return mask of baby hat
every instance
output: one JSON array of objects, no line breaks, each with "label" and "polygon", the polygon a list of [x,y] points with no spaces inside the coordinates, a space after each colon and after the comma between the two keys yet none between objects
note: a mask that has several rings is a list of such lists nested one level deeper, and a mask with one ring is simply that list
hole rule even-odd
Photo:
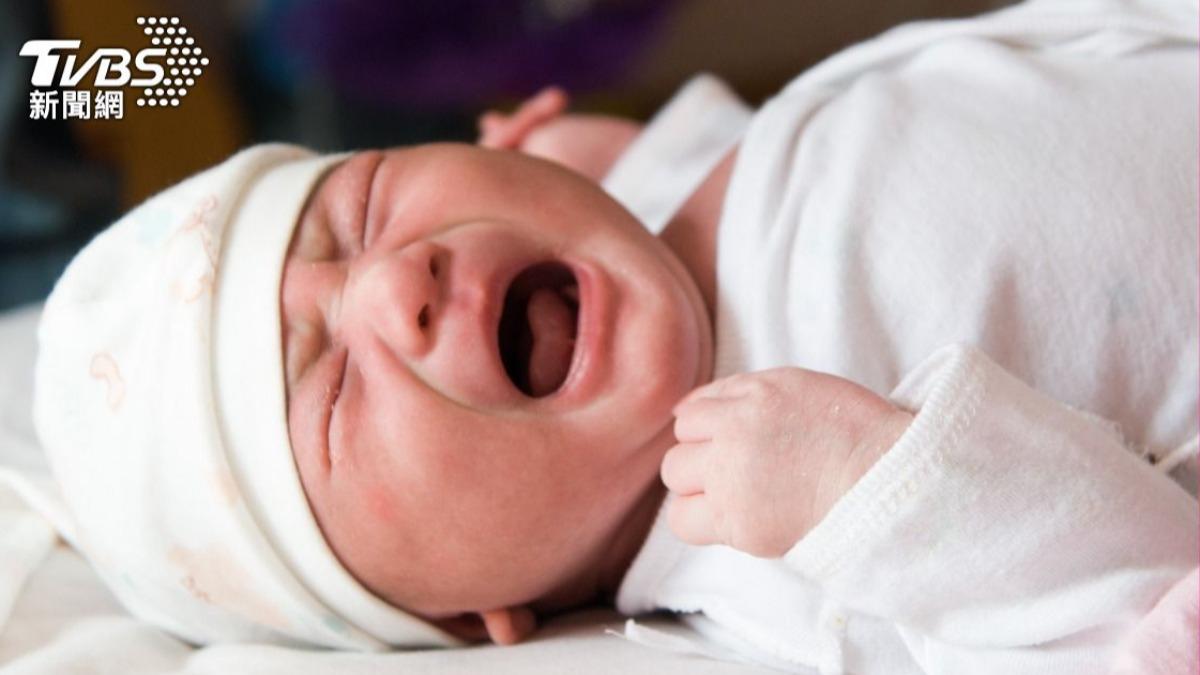
[{"label": "baby hat", "polygon": [[116,596],[133,614],[195,643],[254,641],[362,650],[459,644],[454,637],[374,596],[351,576],[328,547],[306,501],[288,438],[279,305],[282,269],[291,234],[307,198],[320,177],[345,156],[322,156],[286,144],[253,147],[149,199],[95,238],[68,266],[46,303],[39,328],[34,401],[35,424],[71,519],[61,533],[87,557]]}]

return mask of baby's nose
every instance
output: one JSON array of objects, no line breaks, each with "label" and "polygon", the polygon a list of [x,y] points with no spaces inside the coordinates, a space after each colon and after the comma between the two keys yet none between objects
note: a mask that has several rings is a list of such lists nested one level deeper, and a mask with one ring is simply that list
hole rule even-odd
[{"label": "baby's nose", "polygon": [[342,305],[339,322],[344,329],[354,331],[365,329],[375,334],[401,355],[410,358],[420,357],[430,350],[434,344],[436,323],[441,309],[443,292],[441,262],[438,248],[425,242],[416,242],[398,250],[390,251],[362,260],[360,268],[351,270]]}]

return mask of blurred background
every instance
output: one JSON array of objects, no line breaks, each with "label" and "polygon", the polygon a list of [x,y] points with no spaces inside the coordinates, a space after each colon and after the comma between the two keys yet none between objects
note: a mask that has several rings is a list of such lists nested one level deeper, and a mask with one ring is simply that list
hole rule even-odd
[{"label": "blurred background", "polygon": [[[412,0],[0,0],[0,309],[42,299],[73,254],[101,229],[144,198],[256,141],[290,141],[326,151],[418,143],[433,140],[474,140],[476,116],[486,108],[507,108],[547,84],[560,84],[572,94],[574,110],[646,118],[691,75],[702,70],[720,75],[750,103],[761,102],[799,72],[842,47],[909,20],[970,15],[1008,3],[997,0]],[[135,53],[151,41],[136,22],[138,16],[178,16],[210,63],[177,108],[136,107],[136,90],[125,89],[123,119],[30,119],[34,58],[17,56],[22,44],[31,39],[79,39],[83,60],[97,47],[121,47]]]}]

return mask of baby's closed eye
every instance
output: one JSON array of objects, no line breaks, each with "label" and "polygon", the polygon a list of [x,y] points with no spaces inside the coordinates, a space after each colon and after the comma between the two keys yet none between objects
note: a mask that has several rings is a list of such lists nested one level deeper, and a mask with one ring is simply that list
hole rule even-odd
[{"label": "baby's closed eye", "polygon": [[297,320],[288,323],[285,329],[284,347],[285,367],[285,379],[289,390],[296,386],[310,366],[319,356],[326,342],[324,331],[310,321],[306,320]]}]

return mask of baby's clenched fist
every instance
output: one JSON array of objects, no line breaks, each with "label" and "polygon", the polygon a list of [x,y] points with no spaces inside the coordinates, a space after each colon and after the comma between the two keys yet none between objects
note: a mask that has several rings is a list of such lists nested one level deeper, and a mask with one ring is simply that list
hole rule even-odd
[{"label": "baby's clenched fist", "polygon": [[675,534],[690,544],[725,544],[760,557],[780,557],[805,535],[901,435],[913,417],[867,389],[842,378],[797,368],[781,368],[731,376],[698,388],[675,407],[677,444],[667,452],[661,467],[661,478],[674,495],[668,506],[668,521]]}]

